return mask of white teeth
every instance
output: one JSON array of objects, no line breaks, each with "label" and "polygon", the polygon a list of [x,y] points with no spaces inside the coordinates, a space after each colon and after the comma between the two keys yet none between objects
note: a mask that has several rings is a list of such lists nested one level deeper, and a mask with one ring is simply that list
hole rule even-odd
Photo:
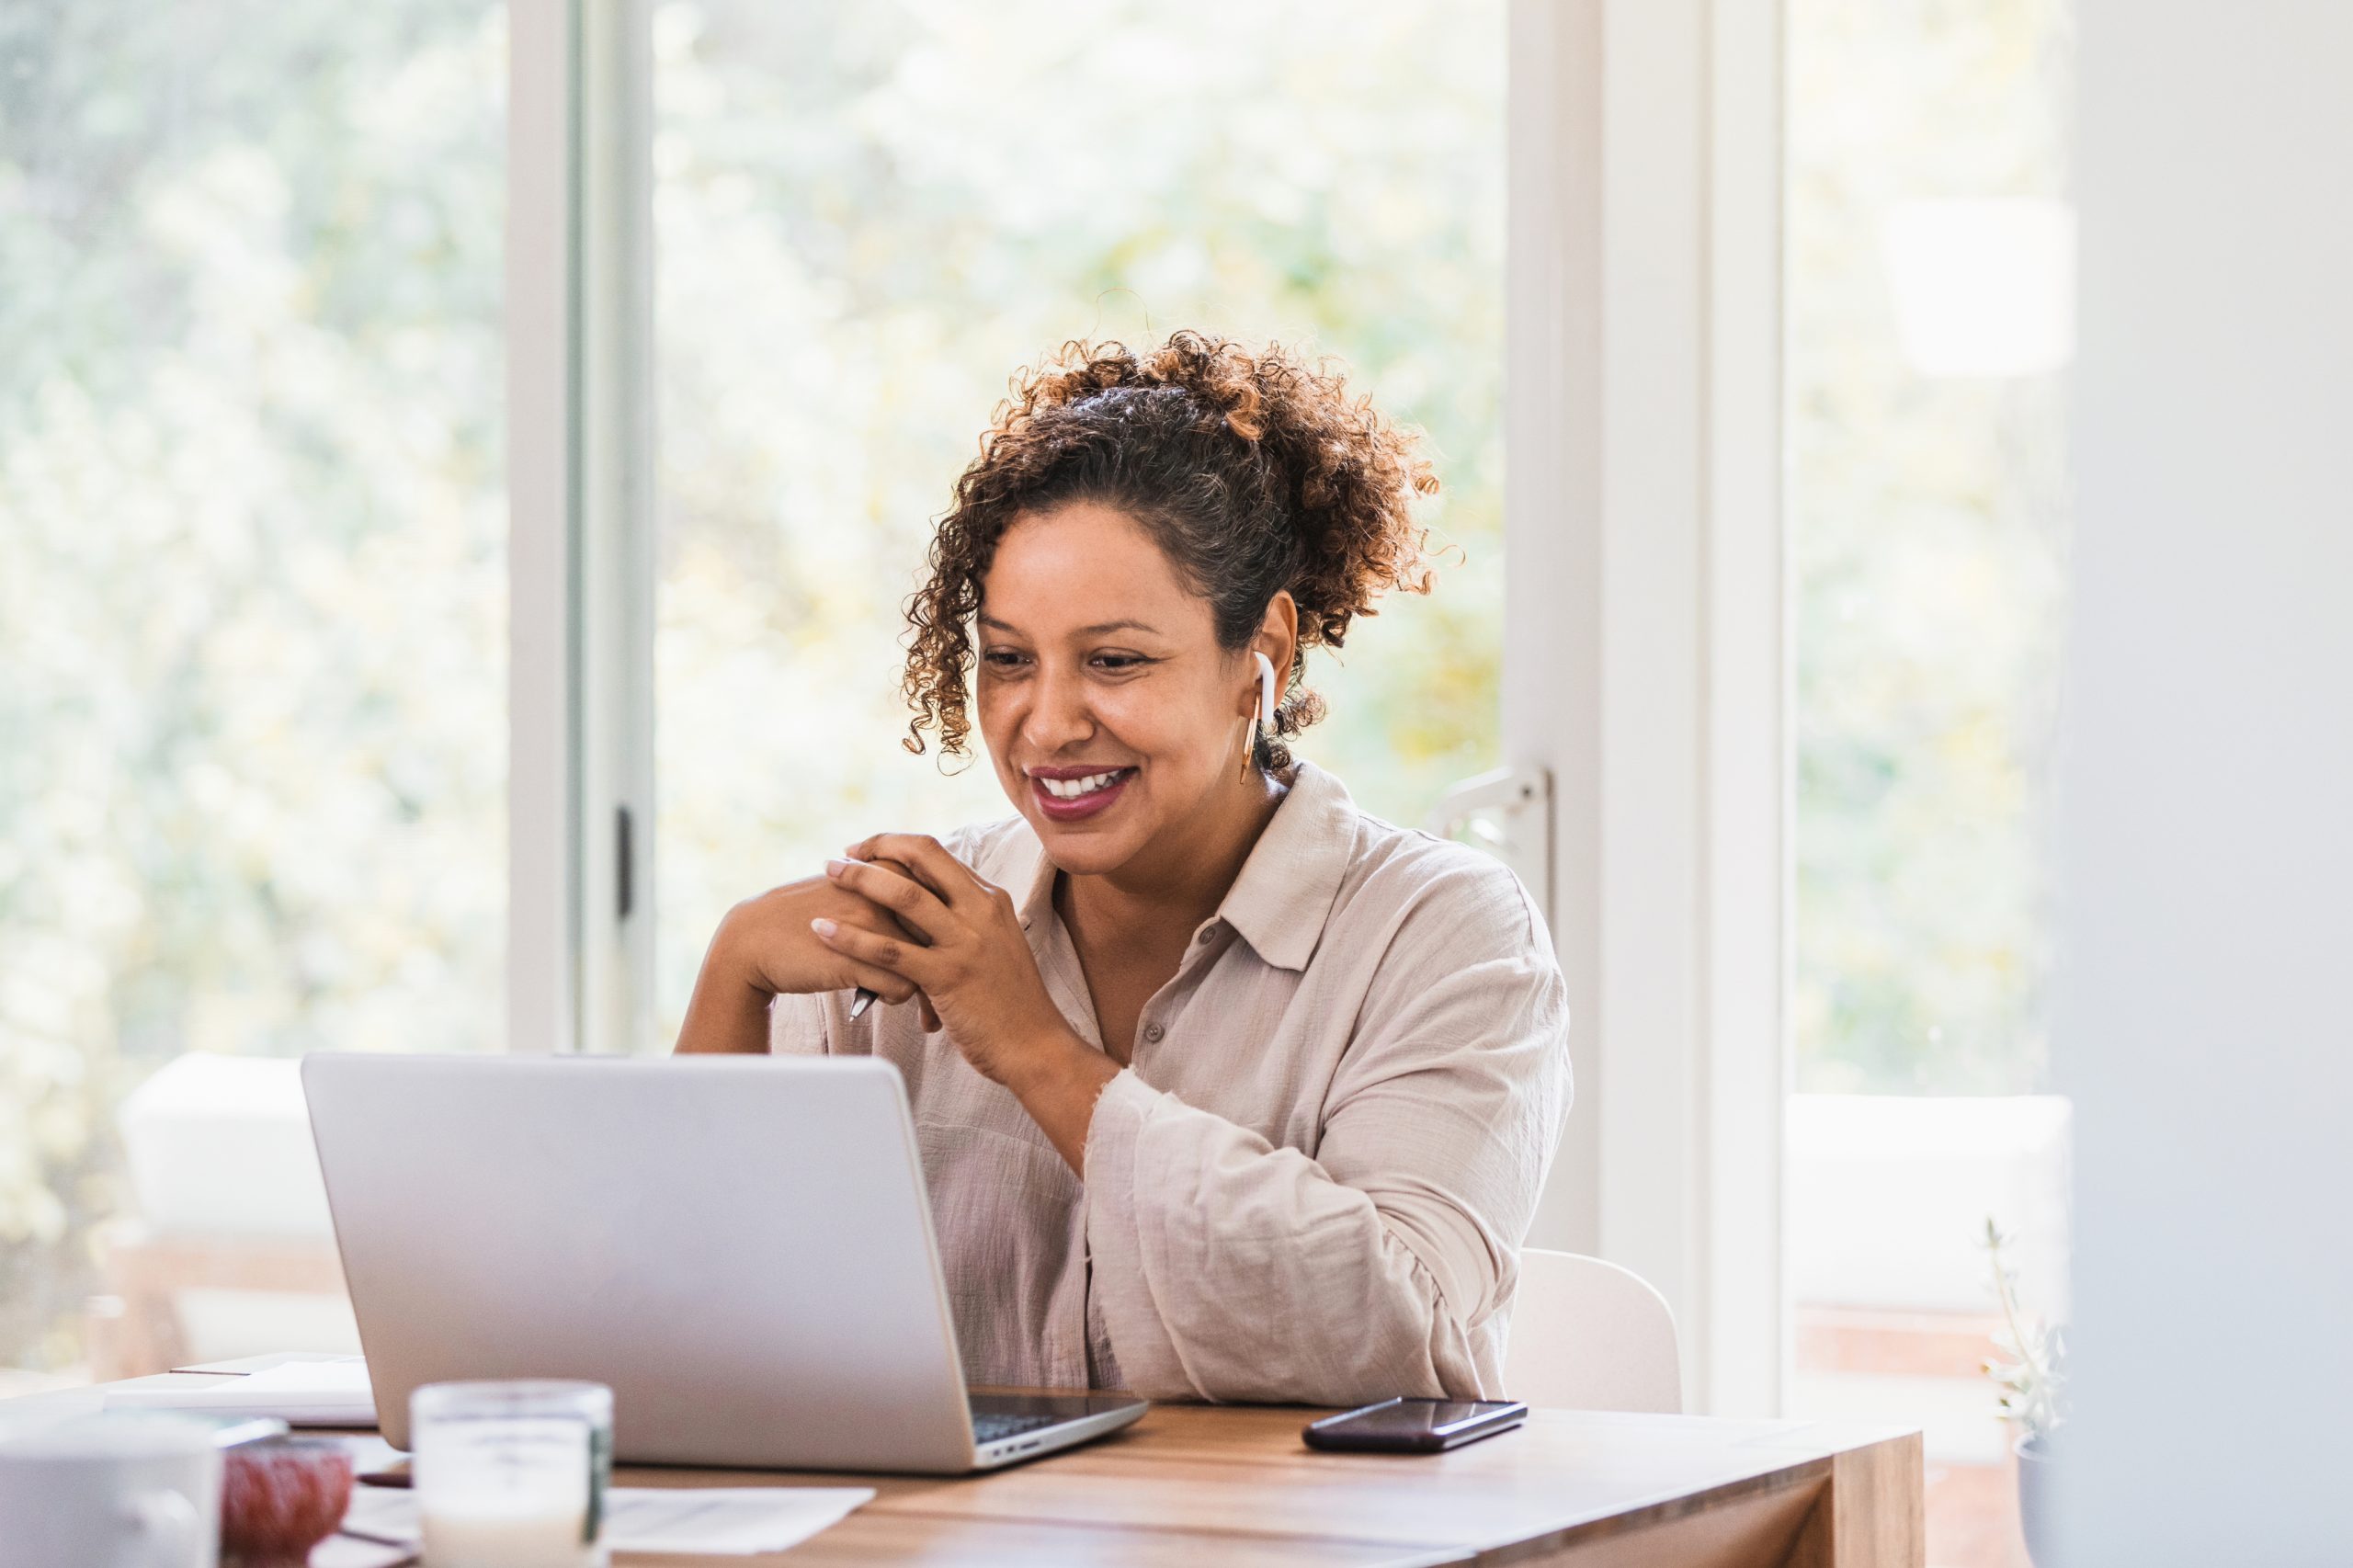
[{"label": "white teeth", "polygon": [[1062,799],[1074,799],[1102,790],[1117,780],[1124,770],[1114,770],[1077,778],[1063,779],[1041,778],[1038,779],[1051,794]]}]

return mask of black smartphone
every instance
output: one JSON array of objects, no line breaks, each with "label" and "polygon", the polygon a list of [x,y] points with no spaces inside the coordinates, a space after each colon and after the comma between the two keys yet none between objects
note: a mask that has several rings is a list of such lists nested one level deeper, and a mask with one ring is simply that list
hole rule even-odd
[{"label": "black smartphone", "polygon": [[1406,1453],[1436,1453],[1511,1429],[1524,1423],[1529,1411],[1524,1403],[1394,1398],[1312,1422],[1303,1428],[1302,1437],[1309,1447],[1325,1450]]}]

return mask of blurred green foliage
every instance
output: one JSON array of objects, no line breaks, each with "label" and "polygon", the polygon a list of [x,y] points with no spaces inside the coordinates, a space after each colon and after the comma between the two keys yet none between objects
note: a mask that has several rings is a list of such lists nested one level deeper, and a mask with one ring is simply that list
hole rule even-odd
[{"label": "blurred green foliage", "polygon": [[1501,4],[1156,4],[1126,0],[1077,12],[1050,0],[835,6],[757,0],[670,0],[654,11],[663,563],[658,633],[659,927],[663,1027],[674,1029],[709,934],[732,901],[815,869],[850,839],[887,827],[933,831],[1011,812],[983,757],[957,777],[902,750],[898,606],[915,583],[931,528],[1014,370],[1073,336],[1147,342],[1183,325],[1334,354],[1385,412],[1427,431],[1446,490],[1423,514],[1449,557],[1428,598],[1398,597],[1307,672],[1332,709],[1300,750],[1341,775],[1368,810],[1415,824],[1444,786],[1495,758],[1501,610],[1503,43]]},{"label": "blurred green foliage", "polygon": [[[124,1204],[110,1119],[130,1086],[178,1051],[495,1047],[504,942],[503,11],[476,0],[412,0],[360,10],[224,4],[199,8],[26,3],[0,13],[0,1365],[72,1362],[95,1225]],[[928,529],[1011,370],[1067,336],[1154,336],[1182,324],[1336,352],[1392,414],[1429,428],[1449,488],[1427,517],[1465,560],[1435,599],[1401,605],[1316,675],[1336,712],[1310,746],[1378,809],[1413,819],[1442,783],[1493,756],[1500,586],[1501,6],[1102,7],[860,5],[798,3],[655,10],[663,558],[659,636],[662,977],[672,1019],[724,904],[877,826],[939,828],[1006,810],[983,770],[951,778],[898,747],[896,617]]]},{"label": "blurred green foliage", "polygon": [[[122,1206],[112,1110],[142,1074],[183,1050],[491,1049],[499,1043],[505,912],[504,12],[479,0],[339,8],[27,1],[0,9],[0,1365],[72,1362],[95,1224]],[[1501,605],[1503,38],[1501,4],[1104,4],[670,0],[654,8],[661,569],[657,648],[661,1011],[669,1028],[724,906],[877,827],[944,828],[1007,810],[983,765],[957,774],[899,748],[897,615],[932,522],[1012,369],[1073,335],[1145,341],[1184,325],[1334,353],[1391,414],[1429,432],[1447,491],[1425,514],[1449,558],[1434,597],[1397,601],[1310,673],[1333,711],[1302,745],[1379,813],[1415,822],[1446,783],[1495,759]],[[1894,352],[1874,225],[1894,198],[2061,190],[2057,0],[1797,0],[1792,14],[1789,296],[1799,679],[1799,1047],[1803,1086],[1961,1091],[2031,1087],[2041,1063],[2042,892],[2034,834],[2063,557],[2061,392],[2053,383],[1924,382]]]},{"label": "blurred green foliage", "polygon": [[0,1364],[69,1365],[92,1276],[91,1227],[123,1203],[112,1111],[139,1078],[185,1050],[290,1054],[313,1047],[458,1050],[496,1044],[504,961],[506,767],[502,301],[504,17],[479,0],[404,0],[395,7],[76,3],[0,7]]},{"label": "blurred green foliage", "polygon": [[2041,835],[2063,605],[2066,500],[2064,378],[1925,379],[1898,352],[1881,228],[1893,203],[1915,198],[2065,197],[2072,8],[2062,0],[1792,0],[1790,23],[1786,300],[1790,486],[1797,670],[1796,1044],[1798,1086],[1823,1092],[2022,1093],[2043,1086],[2050,941]]}]

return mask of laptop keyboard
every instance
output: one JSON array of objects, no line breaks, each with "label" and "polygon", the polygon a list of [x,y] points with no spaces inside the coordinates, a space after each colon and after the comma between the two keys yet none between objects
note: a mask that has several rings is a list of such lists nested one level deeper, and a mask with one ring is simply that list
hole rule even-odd
[{"label": "laptop keyboard", "polygon": [[1047,1415],[991,1413],[974,1412],[972,1418],[976,1444],[984,1445],[1047,1426],[1057,1425],[1063,1418]]}]

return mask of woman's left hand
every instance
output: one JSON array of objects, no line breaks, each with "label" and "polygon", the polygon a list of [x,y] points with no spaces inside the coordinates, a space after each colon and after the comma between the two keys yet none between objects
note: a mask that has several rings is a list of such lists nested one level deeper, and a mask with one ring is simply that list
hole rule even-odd
[{"label": "woman's left hand", "polygon": [[[812,923],[820,938],[847,956],[901,975],[921,990],[953,1042],[975,1069],[1029,1100],[1033,1082],[1066,1074],[1077,1053],[1101,1058],[1073,1031],[1046,990],[1011,895],[979,877],[930,836],[884,833],[864,840],[826,868],[835,881],[890,910],[926,945],[918,946],[827,920]],[[876,862],[894,862],[912,877]]]},{"label": "woman's left hand", "polygon": [[1003,890],[988,883],[926,835],[886,834],[865,839],[826,868],[835,881],[884,907],[922,939],[919,946],[823,918],[811,923],[822,941],[852,958],[900,975],[917,987],[953,1042],[975,1069],[1012,1091],[1074,1171],[1083,1176],[1085,1148],[1096,1099],[1120,1066],[1074,1032],[1047,992],[1012,898]]}]

